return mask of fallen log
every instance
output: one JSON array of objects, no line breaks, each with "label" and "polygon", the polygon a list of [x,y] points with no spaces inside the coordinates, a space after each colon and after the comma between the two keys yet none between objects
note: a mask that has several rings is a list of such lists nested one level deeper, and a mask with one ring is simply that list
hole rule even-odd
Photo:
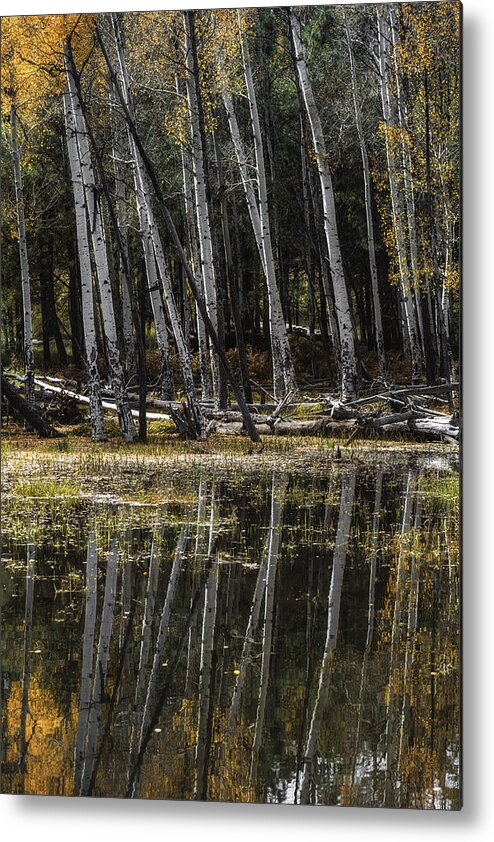
[{"label": "fallen log", "polygon": [[[388,438],[393,435],[416,438],[429,441],[441,440],[457,445],[459,441],[459,428],[449,415],[442,419],[435,417],[420,417],[413,409],[403,413],[398,413],[377,418],[365,418],[359,417],[336,420],[323,416],[307,420],[297,419],[287,422],[280,419],[271,424],[265,420],[261,421],[256,418],[256,426],[260,435],[348,437],[352,440],[358,435],[377,435]],[[239,436],[245,434],[241,420],[234,421],[210,421],[208,431],[220,434]]]},{"label": "fallen log", "polygon": [[[387,401],[412,396],[419,398],[423,395],[425,396],[438,395],[459,390],[459,383],[455,382],[428,386],[422,386],[418,385],[414,386],[397,387],[391,388],[385,391],[380,391],[347,403],[343,406],[348,409],[380,401]],[[342,406],[339,401],[329,399],[327,403],[327,411],[331,412],[335,407],[339,409]]]},{"label": "fallen log", "polygon": [[16,412],[43,438],[59,438],[64,436],[42,417],[31,403],[24,398],[16,387],[12,385],[2,371],[1,378],[1,390],[2,398],[5,397]]},{"label": "fallen log", "polygon": [[[44,382],[37,378],[36,377],[34,382],[45,390],[57,394],[63,394],[81,403],[89,404],[89,398],[73,391]],[[153,420],[171,420],[171,415],[162,413],[146,412],[146,418]],[[102,405],[103,408],[116,413],[117,409],[116,404],[109,401],[103,400]],[[139,412],[135,409],[131,410],[133,417],[139,418]]]}]

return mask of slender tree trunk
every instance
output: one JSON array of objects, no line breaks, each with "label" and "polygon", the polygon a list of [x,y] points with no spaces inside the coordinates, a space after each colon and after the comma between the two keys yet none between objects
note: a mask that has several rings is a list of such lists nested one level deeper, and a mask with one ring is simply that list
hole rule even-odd
[{"label": "slender tree trunk", "polygon": [[422,349],[428,384],[436,381],[436,355],[433,318],[432,313],[429,278],[425,276],[425,285],[420,283],[417,227],[412,158],[410,150],[407,111],[399,60],[399,38],[395,10],[391,5],[389,11],[390,32],[393,49],[394,86],[397,116],[400,132],[401,159],[409,243],[411,282],[414,293],[418,328],[422,341]]},{"label": "slender tree trunk", "polygon": [[[203,283],[204,298],[209,318],[217,334],[221,338],[221,321],[219,308],[216,271],[213,254],[213,246],[208,195],[209,177],[204,131],[204,120],[200,87],[194,11],[184,11],[185,37],[186,84],[191,132],[191,151],[199,243]],[[226,395],[224,384],[220,382],[223,378],[216,351],[211,348],[211,363],[215,404],[223,409],[226,405]]]},{"label": "slender tree trunk", "polygon": [[160,359],[160,370],[161,396],[163,400],[172,400],[175,394],[171,361],[171,352],[166,321],[160,289],[155,254],[153,246],[153,238],[147,211],[147,202],[149,198],[146,178],[138,173],[134,166],[135,188],[140,229],[144,258],[144,264],[147,284],[156,331],[156,337]]},{"label": "slender tree trunk", "polygon": [[76,223],[77,246],[80,273],[82,313],[90,405],[91,434],[94,441],[106,441],[103,414],[100,380],[97,361],[98,357],[93,285],[90,253],[82,176],[77,146],[75,117],[69,96],[65,93],[64,98],[65,121],[68,155],[71,173]]},{"label": "slender tree trunk", "polygon": [[437,238],[432,187],[431,156],[431,134],[428,73],[426,69],[424,82],[425,94],[426,147],[426,167],[427,201],[430,231],[431,253],[432,258],[434,297],[435,297],[439,339],[441,370],[442,375],[447,382],[451,382],[452,356],[445,323],[445,316],[442,303],[441,288],[441,276],[437,251]]},{"label": "slender tree trunk", "polygon": [[80,281],[77,264],[76,245],[74,236],[75,232],[71,224],[67,239],[67,249],[69,280],[69,311],[70,333],[72,352],[72,362],[74,366],[80,367],[84,365],[84,331],[82,319]]},{"label": "slender tree trunk", "polygon": [[220,203],[221,219],[227,280],[231,303],[242,384],[246,401],[251,404],[253,399],[249,376],[240,308],[238,281],[235,271],[231,245],[230,232],[228,220],[228,206],[221,154],[217,133],[215,132],[214,139]]},{"label": "slender tree trunk", "polygon": [[339,332],[342,380],[342,400],[350,400],[356,395],[357,377],[354,334],[348,293],[345,280],[337,224],[333,188],[325,141],[318,109],[316,104],[308,71],[304,45],[302,39],[300,21],[291,7],[290,12],[290,23],[295,52],[295,61],[312,134],[321,186],[324,217],[324,228],[326,236]]},{"label": "slender tree trunk", "polygon": [[135,119],[125,58],[122,30],[117,15],[112,15],[113,26],[120,71],[121,93],[127,109],[126,116],[129,130],[131,150],[133,158],[138,187],[138,193],[142,198],[144,213],[141,221],[145,224],[146,238],[152,243],[155,261],[162,286],[174,337],[181,364],[185,389],[190,412],[194,421],[198,438],[205,438],[205,421],[197,397],[192,370],[190,356],[180,322],[179,315],[167,269],[160,237],[154,216],[144,163],[131,126],[135,129]]},{"label": "slender tree trunk", "polygon": [[366,139],[363,127],[362,118],[358,96],[357,81],[351,35],[348,19],[345,9],[343,8],[344,21],[349,55],[351,78],[351,83],[355,115],[355,119],[361,154],[364,188],[369,266],[371,281],[375,329],[376,345],[380,376],[385,382],[387,375],[387,368],[384,347],[381,308],[375,249],[374,227],[372,214],[371,181]]},{"label": "slender tree trunk", "polygon": [[[257,102],[246,35],[242,30],[242,25],[239,12],[239,25],[244,75],[249,106],[256,165],[256,176],[258,195],[258,228],[264,261],[263,265],[266,276],[269,314],[269,328],[273,361],[273,386],[275,398],[278,399],[297,389],[296,378],[287,333],[275,269],[271,233],[263,143]],[[242,176],[245,184],[246,179]]]},{"label": "slender tree trunk", "polygon": [[17,114],[15,102],[10,108],[11,141],[14,171],[14,178],[19,247],[22,295],[23,317],[23,341],[25,376],[25,396],[27,401],[34,403],[34,363],[31,289],[24,210],[24,200],[19,147],[17,131]]},{"label": "slender tree trunk", "polygon": [[[128,237],[126,203],[125,172],[123,161],[125,153],[125,146],[122,128],[119,124],[117,115],[115,115],[113,126],[113,155],[115,186],[115,197],[116,215],[122,243],[125,253],[127,264],[129,264],[128,253]],[[134,372],[136,364],[136,348],[133,330],[132,305],[129,292],[123,255],[119,255],[119,284],[122,306],[123,357],[127,376]]]},{"label": "slender tree trunk", "polygon": [[85,122],[69,62],[67,61],[67,76],[71,105],[74,114],[77,145],[84,189],[85,205],[91,238],[99,288],[105,343],[107,353],[110,379],[115,398],[121,431],[125,441],[132,442],[136,436],[134,423],[128,400],[120,357],[108,262],[107,248],[100,203],[100,199],[94,176]]},{"label": "slender tree trunk", "polygon": [[[190,289],[201,312],[210,340],[217,352],[226,376],[230,383],[235,397],[241,411],[247,433],[254,442],[259,441],[259,434],[255,426],[241,391],[234,377],[223,349],[208,315],[207,310],[196,279],[190,267],[181,241],[166,202],[154,168],[148,156],[140,138],[133,115],[132,105],[128,97],[128,86],[125,94],[121,89],[112,63],[100,31],[97,29],[97,38],[123,109],[127,123],[144,168],[150,179],[158,202],[159,208],[178,254],[188,280]],[[194,391],[194,398],[196,402],[192,408],[192,414],[194,418],[199,437],[205,437],[205,422]],[[159,242],[153,238],[158,266],[160,265],[159,254]],[[112,16],[118,41],[118,18]],[[189,395],[189,384],[187,380],[186,390]],[[125,71],[125,62],[122,67]]]},{"label": "slender tree trunk", "polygon": [[412,364],[412,381],[420,380],[422,364],[415,307],[404,226],[406,218],[406,209],[403,198],[403,190],[394,147],[393,129],[394,123],[392,98],[390,78],[391,70],[389,53],[391,42],[391,32],[384,8],[377,7],[378,38],[382,105],[385,129],[385,136],[388,176],[390,189],[394,231],[397,253],[402,295]]},{"label": "slender tree trunk", "polygon": [[[195,276],[202,279],[201,290],[204,297],[204,285],[200,262],[200,254],[196,224],[196,218],[194,210],[193,187],[193,169],[190,149],[182,143],[181,150],[183,185],[190,261]],[[208,358],[207,335],[203,319],[196,303],[196,317],[199,365],[201,377],[202,398],[205,402],[211,400],[213,391],[211,373]],[[177,76],[177,93],[181,95],[180,83]]]}]

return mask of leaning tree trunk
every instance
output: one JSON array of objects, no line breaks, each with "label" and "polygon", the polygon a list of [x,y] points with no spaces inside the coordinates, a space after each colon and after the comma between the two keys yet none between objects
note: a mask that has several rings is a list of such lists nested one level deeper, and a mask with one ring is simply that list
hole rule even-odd
[{"label": "leaning tree trunk", "polygon": [[125,381],[119,353],[118,340],[108,262],[107,249],[99,196],[94,176],[85,122],[70,65],[67,60],[67,76],[70,98],[75,120],[77,146],[84,188],[85,208],[87,213],[97,277],[99,286],[104,335],[107,353],[110,379],[114,394],[122,434],[124,441],[131,442],[135,440],[136,434],[134,423],[126,391]]},{"label": "leaning tree trunk", "polygon": [[[138,132],[128,89],[128,79],[126,90],[122,89],[101,33],[97,27],[96,36],[118,96],[144,172],[149,176],[159,207],[187,278],[189,287],[200,310],[210,340],[217,352],[222,366],[241,411],[247,433],[254,442],[259,441],[259,434],[254,424],[240,388],[236,381],[216,332],[211,322],[196,278],[189,265],[185,251],[163,194],[161,186],[154,167],[146,151]],[[199,437],[205,436],[205,427],[204,418],[195,393],[195,388],[192,379],[193,397],[195,401],[193,414]],[[117,16],[112,16],[117,44],[120,40],[119,54],[123,60],[123,51],[121,47],[121,35]],[[160,269],[160,256],[161,244],[156,230],[156,239],[153,235],[153,241],[158,267]],[[171,290],[165,273],[162,279],[165,295]],[[149,203],[148,216],[153,213]],[[125,61],[121,67],[125,72]],[[121,83],[125,84],[125,76]],[[185,347],[186,355],[189,351]]]},{"label": "leaning tree trunk", "polygon": [[[193,375],[189,351],[184,336],[169,276],[167,272],[164,254],[158,229],[155,220],[144,162],[136,141],[135,117],[126,64],[122,31],[117,15],[112,15],[114,36],[119,64],[122,101],[126,107],[126,116],[129,132],[129,137],[136,181],[137,193],[142,203],[141,223],[147,240],[152,245],[156,267],[162,284],[164,296],[176,345],[182,368],[183,379],[189,407],[198,438],[205,438],[205,420],[198,401]],[[149,267],[153,264],[149,258]]]},{"label": "leaning tree trunk", "polygon": [[15,193],[18,231],[23,310],[23,340],[25,375],[25,391],[26,399],[32,403],[34,398],[34,364],[31,289],[25,225],[23,188],[20,161],[20,153],[17,132],[17,113],[15,103],[12,103],[10,111],[12,156],[13,156]]},{"label": "leaning tree trunk", "polygon": [[91,429],[91,435],[94,441],[106,441],[101,393],[101,388],[97,360],[98,354],[91,261],[82,177],[77,145],[75,117],[69,95],[65,93],[64,98],[65,123],[68,155],[71,175],[76,222],[76,233],[81,285],[81,297],[84,338],[89,394]]},{"label": "leaning tree trunk", "polygon": [[351,34],[346,12],[344,8],[343,12],[349,56],[351,76],[351,83],[355,115],[355,119],[361,154],[364,188],[369,266],[371,281],[374,314],[376,345],[380,376],[385,382],[387,375],[387,370],[384,346],[384,340],[375,249],[374,225],[372,216],[371,183],[367,146],[358,96],[356,75]]},{"label": "leaning tree trunk", "polygon": [[349,299],[344,274],[342,257],[337,224],[332,180],[321,122],[308,71],[304,45],[302,39],[300,21],[291,7],[290,12],[290,22],[295,54],[295,59],[301,87],[312,134],[321,186],[324,217],[324,228],[327,242],[339,332],[342,376],[342,400],[350,400],[355,396],[357,381],[354,334]]},{"label": "leaning tree trunk", "polygon": [[1,395],[2,399],[5,397],[15,411],[25,420],[26,424],[33,428],[42,438],[53,438],[63,436],[54,427],[44,420],[34,407],[32,403],[24,398],[20,393],[8,380],[2,371],[1,378]]}]

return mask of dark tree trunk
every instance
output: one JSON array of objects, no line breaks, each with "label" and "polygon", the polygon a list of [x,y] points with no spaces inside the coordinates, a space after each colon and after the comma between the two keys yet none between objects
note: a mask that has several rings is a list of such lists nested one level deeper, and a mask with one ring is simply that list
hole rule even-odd
[{"label": "dark tree trunk", "polygon": [[1,378],[1,398],[5,397],[15,411],[43,438],[49,438],[62,437],[62,434],[51,425],[44,420],[32,404],[23,397],[20,393],[8,380],[2,371]]},{"label": "dark tree trunk", "polygon": [[220,204],[227,284],[230,292],[230,299],[233,316],[242,385],[247,403],[252,403],[252,393],[250,381],[240,312],[238,283],[234,267],[228,220],[228,206],[219,143],[216,132],[214,138],[217,173]]},{"label": "dark tree trunk", "polygon": [[69,270],[69,316],[73,364],[79,368],[83,367],[84,363],[84,336],[81,307],[81,293],[77,259],[74,242],[73,232],[72,227],[68,233],[67,242],[68,270]]},{"label": "dark tree trunk", "polygon": [[67,365],[67,356],[57,316],[54,287],[54,247],[53,236],[50,232],[42,231],[39,237],[39,269],[40,279],[43,340],[43,353],[44,363],[47,368],[51,365],[50,338],[54,338],[57,349],[59,364],[64,367]]}]

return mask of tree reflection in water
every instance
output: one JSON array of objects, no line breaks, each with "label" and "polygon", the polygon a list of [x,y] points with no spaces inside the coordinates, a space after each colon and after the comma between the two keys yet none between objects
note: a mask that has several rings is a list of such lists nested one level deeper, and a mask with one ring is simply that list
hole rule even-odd
[{"label": "tree reflection in water", "polygon": [[124,503],[110,514],[103,504],[75,512],[82,528],[68,545],[55,541],[52,521],[41,512],[36,541],[25,542],[4,530],[3,791],[66,794],[457,809],[459,805],[459,666],[458,495],[456,474],[415,468],[397,471],[342,465],[326,479],[280,476],[239,475],[233,484],[205,472],[188,485],[189,504],[158,504],[136,522]]}]

